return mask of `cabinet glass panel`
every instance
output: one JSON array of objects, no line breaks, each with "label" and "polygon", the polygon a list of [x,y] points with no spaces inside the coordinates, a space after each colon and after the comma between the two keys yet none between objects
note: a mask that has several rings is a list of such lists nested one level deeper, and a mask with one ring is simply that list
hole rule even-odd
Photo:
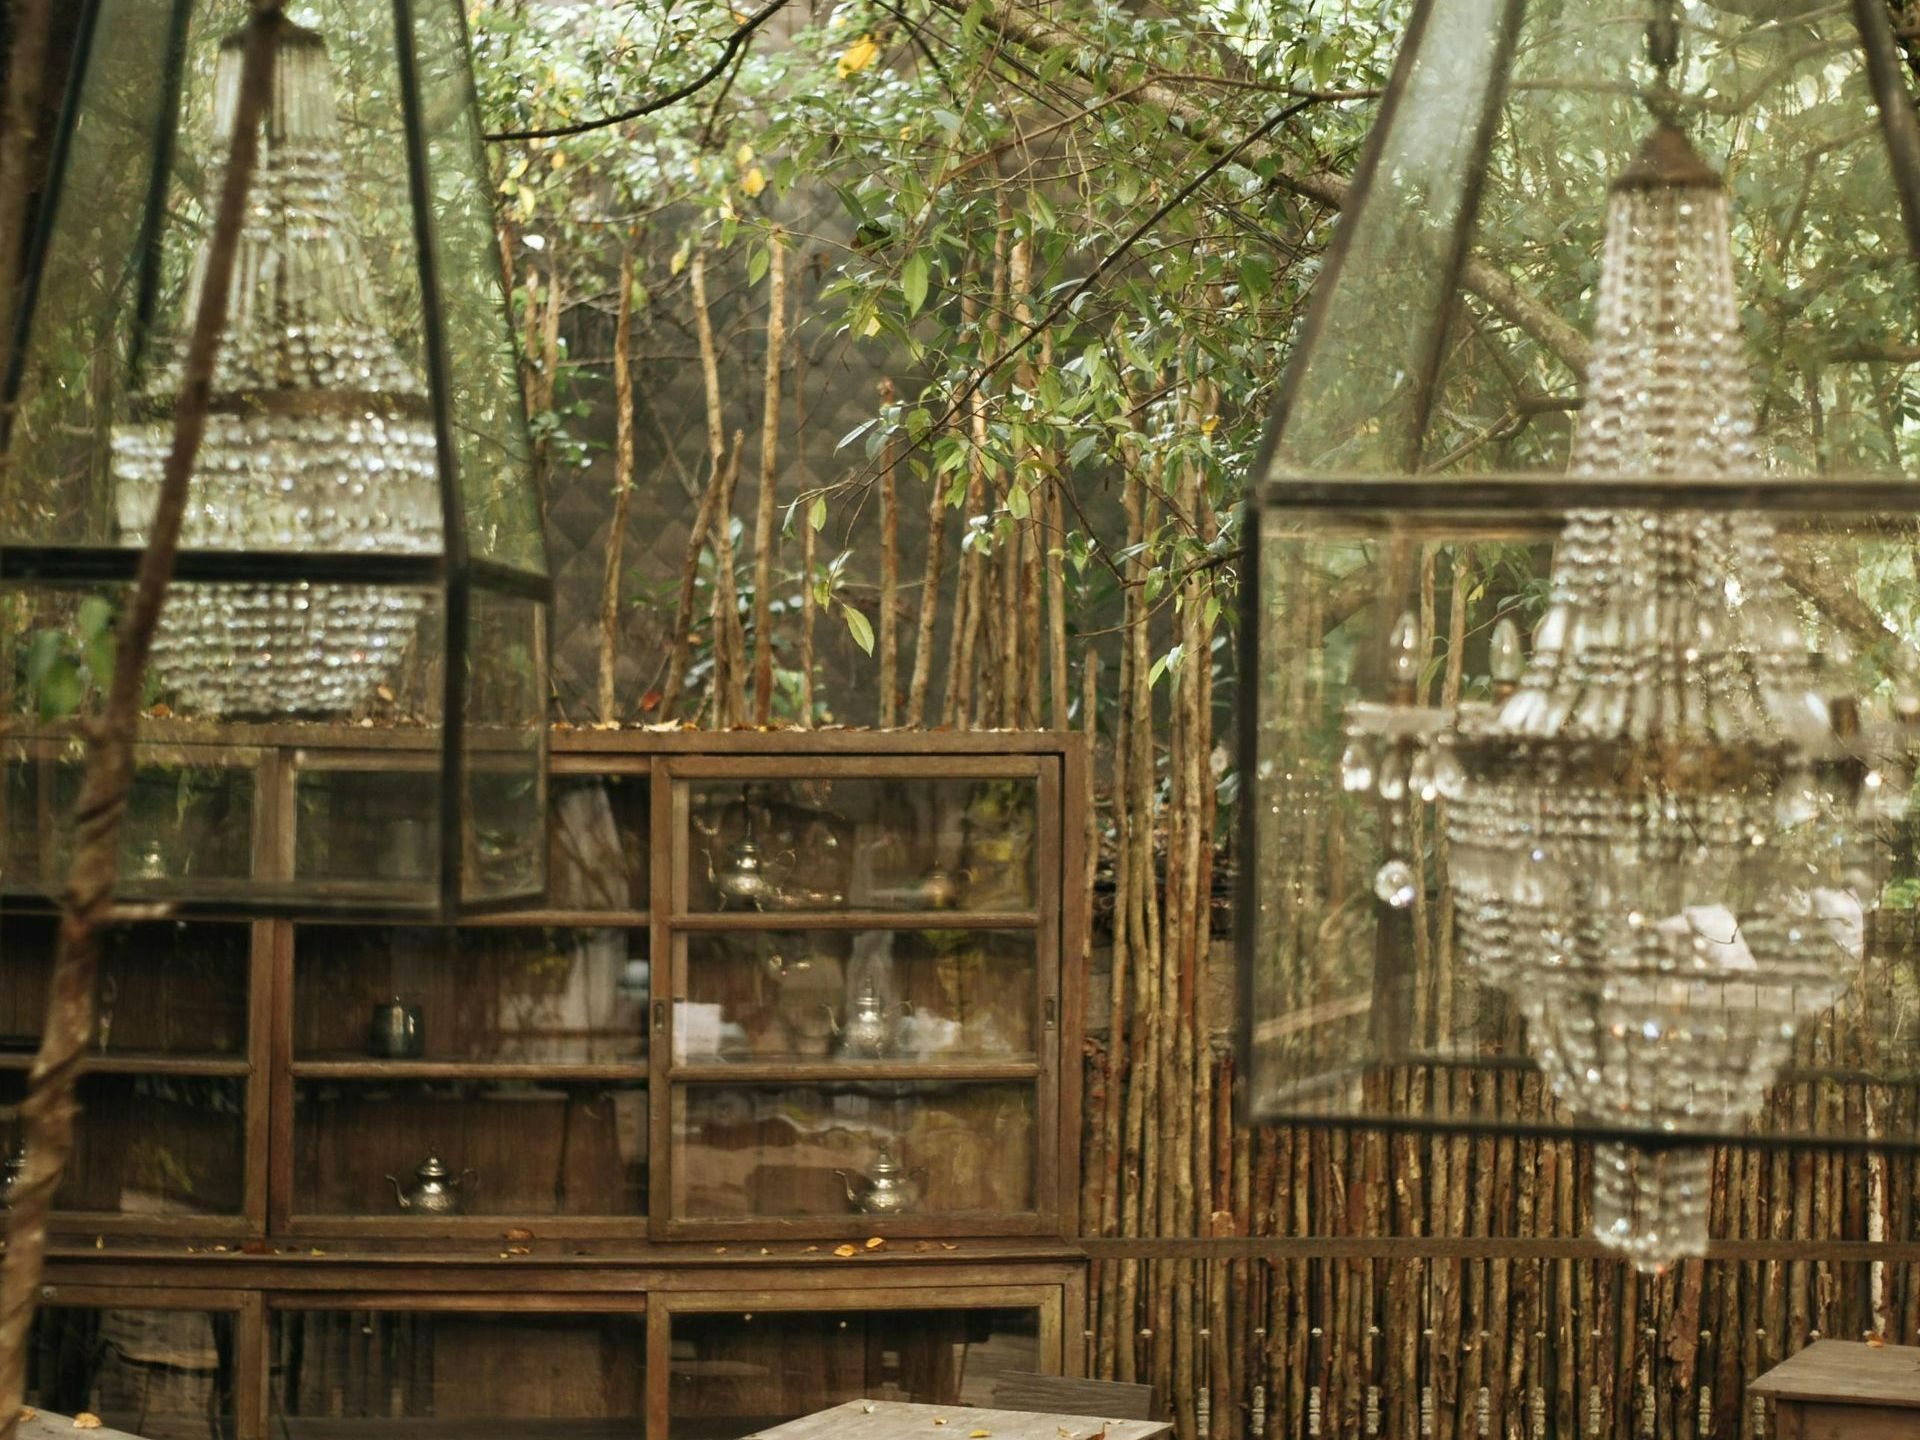
[{"label": "cabinet glass panel", "polygon": [[555,776],[551,778],[549,893],[547,904],[556,910],[639,911],[648,907],[649,798],[647,781],[641,776]]},{"label": "cabinet glass panel", "polygon": [[[244,1210],[246,1081],[229,1077],[95,1073],[81,1076],[77,1098],[83,1118],[76,1129],[76,1148],[54,1202],[58,1210],[113,1213],[145,1217],[238,1215]],[[22,1142],[17,1107],[25,1094],[25,1072],[0,1073],[0,1144],[10,1156]]]},{"label": "cabinet glass panel", "polygon": [[[638,1214],[644,1210],[647,1172],[647,1110],[645,1082],[571,1081],[307,1080],[295,1082],[293,1207],[301,1215],[369,1215],[425,1223],[461,1214],[519,1217]],[[446,1178],[432,1180],[428,1161],[438,1160]]]},{"label": "cabinet glass panel", "polygon": [[[119,871],[120,887],[130,895],[164,886],[170,895],[192,897],[192,881],[204,881],[209,889],[232,893],[232,882],[253,875],[256,775],[248,766],[257,753],[244,750],[229,752],[234,763],[215,763],[212,746],[186,750],[188,755],[207,753],[207,763],[140,764],[128,800]],[[83,768],[78,758],[13,753],[5,766],[4,889],[14,893],[58,893],[72,858],[71,820],[80,792]]]},{"label": "cabinet glass panel", "polygon": [[675,1005],[675,1061],[692,1065],[793,1061],[962,1063],[1035,1059],[1035,941],[1030,932],[930,931],[709,932],[688,934],[685,997]]},{"label": "cabinet glass panel", "polygon": [[565,1064],[644,1063],[647,1045],[646,1010],[649,975],[646,932],[642,929],[379,926],[313,925],[296,931],[294,1050],[298,1060],[397,1060]]},{"label": "cabinet glass panel", "polygon": [[677,1087],[673,1096],[673,1211],[681,1219],[872,1216],[879,1218],[986,1216],[1006,1218],[1036,1211],[1034,1088],[1025,1084],[988,1083],[850,1083],[743,1086],[704,1083]]},{"label": "cabinet glass panel", "polygon": [[40,1306],[28,1344],[26,1404],[72,1417],[84,1412],[97,1415],[106,1427],[155,1440],[230,1440],[235,1433],[236,1316],[225,1312],[60,1306]]},{"label": "cabinet glass panel", "polygon": [[[1038,1310],[1030,1308],[975,1309],[813,1310],[798,1313],[736,1312],[673,1315],[671,1326],[669,1409],[672,1440],[738,1440],[782,1423],[862,1397],[925,1404],[991,1406],[996,1383],[1003,1375],[1041,1371]],[[956,1414],[946,1428],[957,1440],[974,1428]]]},{"label": "cabinet glass panel", "polygon": [[294,867],[298,881],[339,885],[375,899],[417,900],[430,889],[437,892],[439,869],[440,774],[437,768],[362,770],[313,767],[298,769],[295,780]]},{"label": "cabinet glass panel", "polygon": [[689,782],[690,904],[694,912],[839,910],[1004,912],[1028,910],[1034,905],[1037,786],[1031,778],[937,779],[865,777]]},{"label": "cabinet glass panel", "polygon": [[289,1440],[551,1440],[644,1440],[645,1320],[633,1315],[564,1315],[462,1312],[280,1311],[272,1317],[271,1435]]},{"label": "cabinet glass panel", "polygon": [[[238,1057],[246,1052],[249,1003],[249,927],[235,924],[156,922],[109,928],[105,933],[98,991],[99,1017],[94,1049],[105,1058],[152,1055]],[[59,925],[54,916],[13,913],[0,917],[0,1063],[10,1056],[23,1065],[37,1047],[45,1021],[49,981]]]}]

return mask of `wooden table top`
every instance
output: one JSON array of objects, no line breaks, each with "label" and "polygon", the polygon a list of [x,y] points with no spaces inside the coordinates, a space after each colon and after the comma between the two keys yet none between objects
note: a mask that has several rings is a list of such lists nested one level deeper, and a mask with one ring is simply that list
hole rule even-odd
[{"label": "wooden table top", "polygon": [[1749,1384],[1749,1392],[1786,1400],[1867,1406],[1920,1408],[1920,1347],[1874,1346],[1859,1342],[1820,1340],[1802,1350]]},{"label": "wooden table top", "polygon": [[31,1418],[22,1420],[16,1432],[19,1440],[140,1440],[126,1432],[102,1427],[98,1428],[76,1429],[72,1417],[47,1411],[36,1411]]},{"label": "wooden table top", "polygon": [[1050,1414],[874,1400],[858,1400],[756,1433],[747,1440],[1118,1440],[1159,1440],[1172,1434],[1172,1425],[1160,1421],[1110,1420],[1082,1415]]}]

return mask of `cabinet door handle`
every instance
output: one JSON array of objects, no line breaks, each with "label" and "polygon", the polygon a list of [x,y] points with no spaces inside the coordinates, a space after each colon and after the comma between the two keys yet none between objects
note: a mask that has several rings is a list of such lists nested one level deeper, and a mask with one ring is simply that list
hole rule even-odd
[{"label": "cabinet door handle", "polygon": [[653,1004],[653,1029],[656,1034],[663,1034],[666,1027],[666,1001],[657,999]]},{"label": "cabinet door handle", "polygon": [[1054,997],[1047,997],[1044,1002],[1043,1011],[1043,1019],[1044,1029],[1048,1031],[1054,1030],[1057,1024],[1056,1001]]}]

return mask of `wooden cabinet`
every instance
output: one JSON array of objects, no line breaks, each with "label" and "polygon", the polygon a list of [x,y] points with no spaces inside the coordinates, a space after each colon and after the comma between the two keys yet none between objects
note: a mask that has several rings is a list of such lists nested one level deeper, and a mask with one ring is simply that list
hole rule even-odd
[{"label": "wooden cabinet", "polygon": [[[544,909],[451,927],[301,918],[142,923],[117,937],[103,973],[103,1036],[85,1079],[80,1153],[62,1198],[46,1345],[95,1326],[207,1332],[224,1355],[187,1420],[142,1432],[203,1436],[468,1433],[478,1417],[498,1436],[727,1436],[865,1392],[955,1402],[997,1369],[1077,1369],[1083,1285],[1073,1249],[1079,994],[1084,758],[1076,736],[704,734],[557,734],[547,839],[553,882]],[[409,826],[418,759],[402,747],[374,766],[317,742],[283,751],[250,745],[252,783],[293,789],[250,815],[249,853],[377,892],[420,847]],[[0,1107],[20,1090],[43,1005],[53,922],[18,895],[0,920]],[[55,1369],[38,1370],[45,1405],[81,1409],[122,1381]],[[430,1157],[456,1189],[457,1213],[402,1203]]]}]

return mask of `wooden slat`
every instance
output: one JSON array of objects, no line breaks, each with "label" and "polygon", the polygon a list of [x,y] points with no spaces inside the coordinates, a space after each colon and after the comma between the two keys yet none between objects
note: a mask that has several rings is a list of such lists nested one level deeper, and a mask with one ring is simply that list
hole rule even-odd
[{"label": "wooden slat", "polygon": [[692,913],[675,916],[671,923],[676,930],[774,932],[800,930],[924,930],[957,931],[1037,928],[1041,919],[1036,912],[969,912],[962,910],[878,911],[831,910],[823,911],[723,911]]},{"label": "wooden slat", "polygon": [[[247,1059],[201,1055],[133,1051],[123,1052],[108,1051],[83,1057],[79,1070],[84,1074],[243,1078],[250,1074],[251,1067]],[[28,1071],[36,1059],[32,1053],[0,1052],[0,1071]]]},{"label": "wooden slat", "polygon": [[644,1084],[650,1076],[646,1059],[618,1062],[520,1062],[309,1059],[292,1062],[291,1075],[296,1079],[385,1080],[543,1080],[552,1082],[610,1080]]},{"label": "wooden slat", "polygon": [[1041,1072],[1035,1061],[991,1061],[963,1062],[898,1060],[856,1061],[735,1062],[722,1059],[700,1063],[681,1062],[670,1067],[669,1076],[673,1081],[712,1084],[922,1083],[1011,1082],[1033,1081]]},{"label": "wooden slat", "polygon": [[1151,1420],[1160,1418],[1160,1408],[1152,1385],[1041,1374],[1006,1374],[996,1383],[992,1394],[997,1408],[1044,1413],[1096,1414],[1117,1419]]},{"label": "wooden slat", "polygon": [[938,1406],[874,1400],[856,1400],[817,1414],[756,1432],[747,1440],[941,1440],[985,1430],[996,1440],[1155,1440],[1172,1434],[1171,1426],[1163,1422],[1115,1419],[1073,1414],[1039,1414],[996,1409]]}]

